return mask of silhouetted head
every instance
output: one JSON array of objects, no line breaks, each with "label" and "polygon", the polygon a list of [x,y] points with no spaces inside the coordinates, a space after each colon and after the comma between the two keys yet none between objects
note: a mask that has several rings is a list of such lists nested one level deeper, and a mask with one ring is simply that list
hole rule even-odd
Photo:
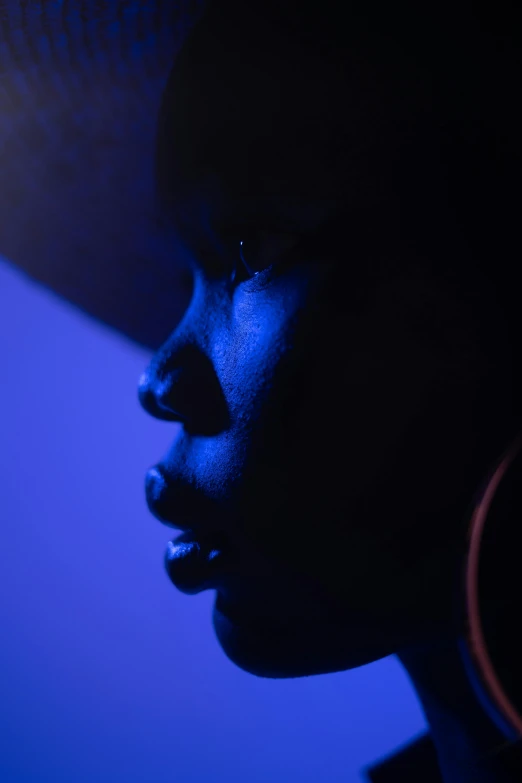
[{"label": "silhouetted head", "polygon": [[223,650],[239,667],[262,677],[289,677],[337,671],[371,662],[415,641],[451,633],[455,578],[461,565],[470,503],[488,468],[521,427],[518,298],[513,288],[513,261],[519,259],[520,166],[514,129],[521,63],[512,36],[516,21],[501,4],[490,8],[496,19],[482,18],[457,5],[349,3],[214,3],[194,28],[175,63],[165,91],[158,134],[158,193],[175,252],[194,272],[193,297],[183,319],[153,359],[140,385],[140,400],[149,414],[184,425],[161,467],[174,485],[194,489],[194,524],[224,532],[239,557],[219,595],[213,624]]}]

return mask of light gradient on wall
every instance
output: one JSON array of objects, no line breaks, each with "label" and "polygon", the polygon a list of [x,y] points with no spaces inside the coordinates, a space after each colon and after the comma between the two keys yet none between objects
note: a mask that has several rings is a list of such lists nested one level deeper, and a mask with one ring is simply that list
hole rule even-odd
[{"label": "light gradient on wall", "polygon": [[232,666],[219,648],[211,626],[212,592],[187,597],[174,590],[163,569],[163,553],[170,533],[146,509],[143,484],[145,471],[163,455],[179,426],[149,418],[139,406],[136,391],[138,379],[150,357],[127,341],[83,315],[0,259],[0,439],[0,498],[2,539],[0,577],[0,780],[4,783],[248,783],[361,783],[361,768],[398,747],[427,726],[403,669],[392,656],[354,671],[286,681],[257,679]]}]

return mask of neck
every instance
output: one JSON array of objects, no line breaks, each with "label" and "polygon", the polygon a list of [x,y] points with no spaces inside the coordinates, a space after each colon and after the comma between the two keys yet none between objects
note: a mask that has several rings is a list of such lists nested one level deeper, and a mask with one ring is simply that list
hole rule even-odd
[{"label": "neck", "polygon": [[442,642],[427,644],[409,648],[398,653],[398,658],[403,665],[416,691],[424,711],[438,756],[444,783],[512,783],[516,780],[520,781],[520,767],[518,773],[510,772],[506,763],[506,752],[509,756],[509,745],[504,736],[485,712],[471,686],[459,653],[457,637]]},{"label": "neck", "polygon": [[[453,589],[449,592],[445,632],[402,649],[397,654],[415,689],[424,711],[436,750],[444,783],[514,783],[522,780],[522,739],[509,742],[483,706],[473,688],[460,652],[459,643],[466,632],[463,597],[458,611],[459,597],[463,596],[463,560],[459,553],[447,573],[454,573]],[[520,705],[522,690],[522,671],[520,667],[520,636],[517,629],[520,602],[520,551],[522,536],[517,522],[522,512],[521,505],[520,480],[522,465],[521,434],[511,445],[510,460],[514,458],[514,468],[504,456],[495,465],[495,471],[489,475],[487,490],[473,500],[473,511],[484,515],[479,542],[480,560],[477,580],[482,628],[487,631],[487,643],[502,671],[504,682],[509,682],[510,696],[515,695]],[[476,523],[480,516],[474,516],[474,534],[478,528]]]}]

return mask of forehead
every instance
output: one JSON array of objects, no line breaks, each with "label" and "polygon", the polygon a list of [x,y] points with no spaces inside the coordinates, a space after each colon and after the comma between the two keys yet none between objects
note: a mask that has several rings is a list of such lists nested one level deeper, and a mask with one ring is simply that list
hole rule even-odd
[{"label": "forehead", "polygon": [[175,62],[164,93],[158,127],[156,169],[161,203],[176,223],[189,229],[209,223],[219,227],[229,223],[263,223],[268,227],[281,223],[286,230],[319,221],[342,203],[345,207],[378,204],[386,190],[393,191],[392,173],[396,163],[397,149],[407,136],[401,129],[390,83],[368,51],[354,49],[353,56],[345,52],[342,60],[300,46],[252,15],[255,26],[208,14],[193,29]]}]

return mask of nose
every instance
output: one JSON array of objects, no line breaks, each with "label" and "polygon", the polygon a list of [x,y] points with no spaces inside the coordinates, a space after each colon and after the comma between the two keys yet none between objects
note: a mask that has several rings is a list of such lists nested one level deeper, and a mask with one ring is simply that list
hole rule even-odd
[{"label": "nose", "polygon": [[172,390],[176,382],[176,377],[180,375],[179,371],[176,373],[171,373],[167,379],[159,379],[150,365],[142,374],[139,380],[138,387],[138,396],[140,404],[147,413],[158,419],[169,421],[183,422],[186,418],[181,412],[179,404],[174,403]]},{"label": "nose", "polygon": [[228,428],[229,420],[227,405],[222,390],[211,361],[198,347],[191,343],[175,347],[167,345],[159,350],[139,379],[138,388],[139,401],[144,410],[156,419],[182,423],[187,431],[193,434],[216,434]]}]

